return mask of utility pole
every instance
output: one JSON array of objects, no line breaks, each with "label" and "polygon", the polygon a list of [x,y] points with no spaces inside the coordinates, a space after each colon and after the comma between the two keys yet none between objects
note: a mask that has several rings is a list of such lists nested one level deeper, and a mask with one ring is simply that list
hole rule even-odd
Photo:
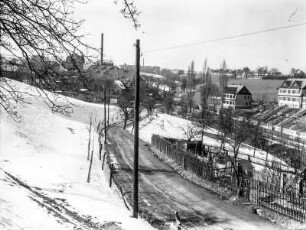
[{"label": "utility pole", "polygon": [[107,126],[107,122],[106,107],[106,103],[107,105],[106,100],[106,78],[104,81],[104,144],[106,144],[106,140],[107,130],[106,132]]},{"label": "utility pole", "polygon": [[103,58],[104,44],[104,35],[105,34],[101,33],[101,51],[100,53],[101,57],[100,55],[101,66],[103,63]]},{"label": "utility pole", "polygon": [[108,102],[107,117],[107,124],[109,127],[109,122],[110,108],[110,90],[111,92],[110,87],[111,87],[109,84],[108,89]]},{"label": "utility pole", "polygon": [[[106,136],[107,132],[106,130],[107,126],[106,121],[107,123],[106,116],[106,79],[104,79],[104,85],[103,89],[104,93],[104,144],[106,144]],[[104,43],[104,35],[105,34],[101,33],[101,51],[100,55],[102,56],[100,56],[101,68],[103,65],[103,59]]]},{"label": "utility pole", "polygon": [[134,170],[133,175],[134,173],[133,194],[133,216],[134,218],[138,218],[138,161],[139,155],[138,157],[139,149],[139,89],[140,69],[140,41],[138,38],[136,41],[136,77],[135,82],[136,80],[135,89],[135,94],[134,121]]}]

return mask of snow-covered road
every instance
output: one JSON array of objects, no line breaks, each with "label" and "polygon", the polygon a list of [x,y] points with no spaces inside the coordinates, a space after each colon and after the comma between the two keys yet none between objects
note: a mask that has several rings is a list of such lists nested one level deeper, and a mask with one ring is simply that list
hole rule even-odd
[{"label": "snow-covered road", "polygon": [[[161,217],[162,220],[170,221],[174,219],[174,211],[178,211],[181,217],[183,223],[192,229],[237,229],[241,230],[246,229],[250,230],[265,229],[278,229],[280,228],[254,214],[249,210],[242,207],[233,205],[230,201],[225,201],[207,191],[207,190],[183,178],[178,174],[169,166],[157,159],[146,147],[144,142],[140,142],[139,152],[140,198],[141,210],[149,216],[153,215],[150,211],[154,210],[154,215]],[[111,145],[112,151],[118,159],[119,167],[119,171],[117,180],[121,181],[126,193],[130,194],[132,186],[133,144],[133,137],[130,133],[119,128],[112,128],[109,140]]]}]

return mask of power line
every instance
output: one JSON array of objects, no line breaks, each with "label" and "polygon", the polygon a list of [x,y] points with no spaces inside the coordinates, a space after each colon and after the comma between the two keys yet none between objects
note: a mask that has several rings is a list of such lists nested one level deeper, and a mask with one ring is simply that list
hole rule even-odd
[{"label": "power line", "polygon": [[204,41],[200,42],[187,44],[168,47],[160,49],[144,51],[143,54],[148,53],[159,52],[167,50],[182,48],[186,47],[199,45],[207,43],[216,42],[226,40],[233,39],[241,37],[245,37],[269,32],[274,31],[286,29],[294,27],[297,27],[306,25],[306,21],[302,23],[285,26],[272,28],[259,31],[246,33],[235,35],[225,37],[209,40]]}]

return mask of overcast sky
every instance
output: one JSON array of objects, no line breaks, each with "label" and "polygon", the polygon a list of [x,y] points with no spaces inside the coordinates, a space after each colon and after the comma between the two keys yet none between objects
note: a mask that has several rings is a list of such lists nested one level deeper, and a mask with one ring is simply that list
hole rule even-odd
[{"label": "overcast sky", "polygon": [[259,66],[266,65],[270,68],[275,67],[287,74],[292,67],[306,70],[306,25],[250,36],[182,48],[149,53],[144,53],[147,51],[200,42],[229,36],[302,23],[306,22],[306,1],[302,0],[191,0],[134,0],[141,14],[140,18],[141,28],[135,31],[131,22],[123,17],[120,13],[122,6],[120,0],[115,4],[113,0],[90,0],[86,5],[77,5],[75,12],[76,17],[85,20],[82,31],[88,34],[87,41],[92,45],[98,48],[100,44],[100,34],[104,32],[105,44],[104,42],[105,55],[119,65],[124,63],[135,64],[135,49],[133,45],[136,39],[140,39],[145,65],[156,65],[166,68],[173,68],[186,69],[191,61],[195,61],[196,70],[201,70],[205,58],[209,59],[207,64],[212,68],[219,68],[221,61],[225,58],[228,68],[242,68],[247,66],[253,69]]}]

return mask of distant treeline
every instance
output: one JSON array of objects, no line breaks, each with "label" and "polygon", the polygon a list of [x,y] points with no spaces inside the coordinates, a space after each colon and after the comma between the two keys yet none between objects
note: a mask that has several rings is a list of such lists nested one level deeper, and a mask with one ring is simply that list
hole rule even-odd
[{"label": "distant treeline", "polygon": [[268,76],[263,76],[262,79],[265,80],[285,80],[289,78],[306,78],[306,77],[297,76],[287,75],[266,75]]}]

